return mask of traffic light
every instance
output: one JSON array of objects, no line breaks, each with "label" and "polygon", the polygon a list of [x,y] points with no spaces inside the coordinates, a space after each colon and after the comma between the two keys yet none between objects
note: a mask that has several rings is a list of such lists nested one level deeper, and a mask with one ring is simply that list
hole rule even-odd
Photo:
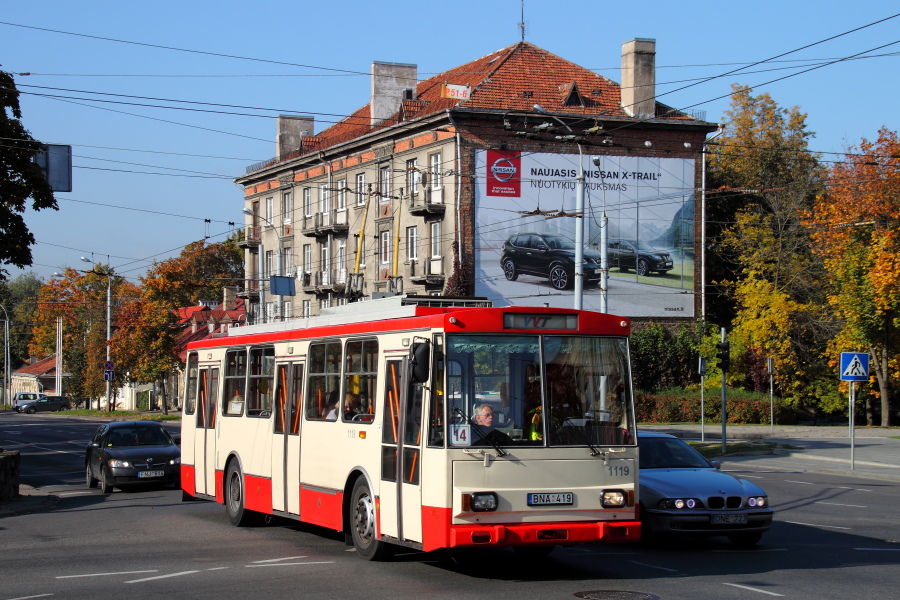
[{"label": "traffic light", "polygon": [[717,344],[716,347],[720,352],[716,355],[719,360],[718,367],[721,371],[726,372],[729,370],[730,364],[730,344],[727,340]]}]

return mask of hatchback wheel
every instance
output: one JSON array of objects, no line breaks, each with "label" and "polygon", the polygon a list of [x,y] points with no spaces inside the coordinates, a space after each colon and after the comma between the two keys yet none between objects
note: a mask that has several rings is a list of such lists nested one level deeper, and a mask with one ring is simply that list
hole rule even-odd
[{"label": "hatchback wheel", "polygon": [[558,290],[562,290],[568,288],[570,280],[570,277],[566,270],[562,265],[556,264],[551,267],[549,274],[549,279],[552,286],[553,287]]},{"label": "hatchback wheel", "polygon": [[113,492],[114,484],[113,486],[112,477],[105,465],[101,469],[100,486],[102,494],[109,494]]},{"label": "hatchback wheel", "polygon": [[34,414],[36,411],[34,407],[29,407],[24,411],[28,414]]},{"label": "hatchback wheel", "polygon": [[92,488],[96,488],[98,484],[98,480],[94,477],[89,463],[86,467],[86,481],[87,487]]}]

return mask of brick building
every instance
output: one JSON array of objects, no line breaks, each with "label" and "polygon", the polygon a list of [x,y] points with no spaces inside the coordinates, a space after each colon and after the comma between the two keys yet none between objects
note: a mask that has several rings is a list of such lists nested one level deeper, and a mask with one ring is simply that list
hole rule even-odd
[{"label": "brick building", "polygon": [[[557,284],[540,269],[513,268],[502,262],[506,246],[535,244],[538,256],[551,254],[532,234],[571,240],[577,223],[584,223],[586,249],[597,249],[604,222],[611,247],[620,244],[672,263],[654,273],[610,250],[609,312],[633,316],[691,317],[698,311],[695,290],[699,265],[692,252],[699,239],[699,216],[693,210],[694,191],[700,187],[700,155],[706,135],[717,128],[697,115],[676,111],[655,100],[655,41],[636,38],[623,44],[621,85],[524,41],[421,81],[414,64],[372,63],[370,102],[317,134],[313,117],[279,116],[275,158],[250,166],[236,182],[244,188],[246,284],[240,295],[249,300],[253,322],[316,316],[321,308],[393,292],[433,295],[483,295],[501,303],[572,306],[570,285]],[[581,165],[586,177],[587,197],[583,215],[575,212],[575,178]],[[596,308],[597,289],[587,286],[585,308]],[[600,267],[586,256],[585,272]],[[284,275],[271,290],[269,276]]]}]

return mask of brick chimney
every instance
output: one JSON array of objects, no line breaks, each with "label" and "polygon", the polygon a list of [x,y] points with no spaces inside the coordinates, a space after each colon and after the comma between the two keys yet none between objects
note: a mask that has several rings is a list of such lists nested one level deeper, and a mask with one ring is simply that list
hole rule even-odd
[{"label": "brick chimney", "polygon": [[623,44],[621,62],[622,71],[621,102],[623,108],[629,115],[641,118],[655,118],[655,39],[635,38]]},{"label": "brick chimney", "polygon": [[225,286],[223,289],[223,297],[222,310],[228,311],[237,310],[236,301],[238,290],[238,286]]},{"label": "brick chimney", "polygon": [[300,148],[302,143],[302,137],[314,136],[314,117],[308,116],[278,115],[277,120],[277,129],[276,152],[279,158],[288,154]]},{"label": "brick chimney", "polygon": [[417,66],[412,64],[403,64],[374,61],[371,66],[371,86],[370,121],[372,128],[399,111],[401,104],[404,100],[416,100],[417,72]]}]

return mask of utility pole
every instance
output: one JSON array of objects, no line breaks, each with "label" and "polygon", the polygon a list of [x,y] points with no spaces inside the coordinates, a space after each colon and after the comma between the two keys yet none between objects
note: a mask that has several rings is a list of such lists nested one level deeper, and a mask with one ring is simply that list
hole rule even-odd
[{"label": "utility pole", "polygon": [[730,365],[730,344],[726,338],[726,330],[724,326],[721,329],[721,342],[716,346],[719,351],[717,357],[720,361],[718,365],[721,371],[721,426],[722,430],[721,437],[721,447],[723,455],[726,451],[726,425],[727,421],[726,400],[726,375]]}]

